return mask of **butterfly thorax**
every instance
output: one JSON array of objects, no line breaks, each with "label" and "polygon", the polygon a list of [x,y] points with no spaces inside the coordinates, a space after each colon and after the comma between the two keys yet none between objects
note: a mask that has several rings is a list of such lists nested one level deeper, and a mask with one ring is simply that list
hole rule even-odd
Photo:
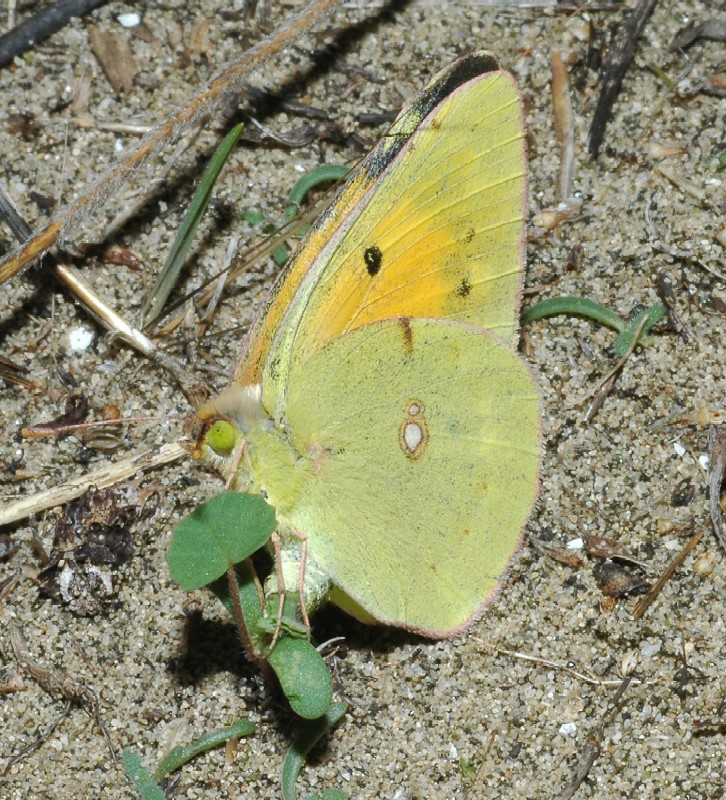
[{"label": "butterfly thorax", "polygon": [[285,592],[302,588],[305,605],[311,611],[323,601],[330,588],[329,576],[305,553],[305,533],[297,529],[292,520],[296,504],[307,483],[316,471],[316,460],[313,454],[299,455],[293,448],[284,424],[276,423],[266,414],[262,404],[259,384],[242,387],[232,386],[197,412],[200,428],[196,453],[225,477],[231,489],[260,494],[275,508],[278,522],[279,572],[273,572],[266,582],[265,593],[268,598],[279,593],[278,574],[282,577]]}]

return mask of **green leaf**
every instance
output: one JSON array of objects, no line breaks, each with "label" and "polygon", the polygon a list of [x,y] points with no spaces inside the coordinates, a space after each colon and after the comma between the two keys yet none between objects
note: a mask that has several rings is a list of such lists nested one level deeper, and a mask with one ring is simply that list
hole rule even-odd
[{"label": "green leaf", "polygon": [[192,590],[207,585],[224,574],[229,567],[243,561],[264,545],[276,528],[275,511],[260,496],[229,491],[217,496],[200,506],[177,525],[167,555],[171,576],[184,590]]},{"label": "green leaf", "polygon": [[185,746],[181,745],[173,748],[162,761],[154,772],[154,778],[157,782],[161,780],[197,755],[225,743],[232,738],[238,738],[251,735],[255,730],[255,725],[247,720],[239,720],[231,726],[205,734],[189,745]]},{"label": "green leaf", "polygon": [[122,758],[124,770],[136,789],[142,800],[165,800],[164,794],[143,765],[139,756],[133,750],[125,749],[122,753]]},{"label": "green leaf", "polygon": [[283,800],[296,800],[297,795],[295,787],[295,783],[310,751],[325,734],[343,717],[349,707],[344,703],[334,703],[328,710],[324,716],[307,724],[293,742],[286,755],[283,765],[281,779]]},{"label": "green leaf", "polygon": [[294,712],[305,719],[317,719],[328,712],[332,702],[333,686],[331,673],[323,658],[311,643],[305,639],[281,636],[268,658],[269,663],[279,679],[280,685]]}]

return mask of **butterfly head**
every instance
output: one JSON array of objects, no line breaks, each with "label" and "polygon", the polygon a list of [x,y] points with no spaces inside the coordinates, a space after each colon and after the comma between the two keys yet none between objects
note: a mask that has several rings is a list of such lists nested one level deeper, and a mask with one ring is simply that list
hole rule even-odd
[{"label": "butterfly head", "polygon": [[201,406],[195,416],[195,436],[196,442],[193,452],[193,457],[209,463],[222,474],[226,476],[233,468],[244,448],[250,428],[257,424],[262,416],[259,386],[232,386],[216,398]]}]

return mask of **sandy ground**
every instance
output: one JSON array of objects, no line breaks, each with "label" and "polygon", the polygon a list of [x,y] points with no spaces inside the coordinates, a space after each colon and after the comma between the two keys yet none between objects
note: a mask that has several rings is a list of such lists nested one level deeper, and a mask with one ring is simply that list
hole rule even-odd
[{"label": "sandy ground", "polygon": [[[415,3],[389,8],[349,4],[274,63],[251,77],[252,82],[320,108],[367,148],[384,128],[360,127],[356,113],[396,111],[433,73],[468,48],[488,45],[517,77],[525,99],[529,132],[532,217],[556,204],[559,159],[551,107],[549,52],[558,47],[571,68],[576,154],[574,185],[583,211],[553,232],[531,225],[525,305],[547,296],[581,294],[627,316],[635,303],[655,304],[660,271],[673,278],[675,307],[689,338],[665,331],[633,356],[592,424],[583,421],[589,397],[613,365],[613,332],[580,318],[560,317],[526,327],[522,350],[538,375],[544,404],[545,443],[541,503],[529,526],[529,535],[560,545],[590,534],[614,538],[644,564],[644,579],[653,582],[695,530],[704,537],[641,620],[633,620],[635,595],[610,603],[595,580],[602,559],[587,556],[579,569],[559,563],[532,546],[523,548],[500,600],[467,637],[436,643],[359,624],[332,610],[318,615],[315,638],[344,636],[348,647],[334,662],[339,691],[352,710],[305,771],[300,794],[339,786],[357,798],[551,798],[570,782],[589,742],[600,741],[601,751],[576,797],[715,798],[726,793],[726,730],[723,725],[726,560],[707,519],[706,430],[688,422],[698,411],[724,409],[724,353],[725,250],[715,237],[725,209],[724,176],[710,165],[723,146],[726,100],[701,91],[708,77],[725,71],[723,42],[701,42],[689,51],[690,62],[667,48],[686,21],[705,21],[714,10],[709,2],[661,2],[647,25],[596,164],[586,157],[586,136],[597,96],[594,73],[587,70],[588,20],[605,33],[623,26],[619,11],[574,15],[463,3]],[[34,533],[51,549],[53,512],[5,529],[20,548],[0,563],[0,580],[21,569],[22,581],[0,607],[3,685],[17,677],[8,642],[10,620],[22,627],[30,651],[41,664],[64,669],[101,696],[100,712],[116,749],[131,747],[152,767],[172,736],[183,741],[246,716],[259,730],[230,754],[215,749],[182,769],[167,796],[182,798],[263,798],[279,796],[278,771],[295,724],[244,659],[223,609],[202,592],[187,596],[169,578],[164,556],[174,522],[221,487],[217,478],[186,462],[120,486],[129,503],[151,488],[163,493],[157,515],[135,527],[135,556],[117,572],[118,592],[103,614],[87,618],[37,594]],[[139,75],[131,93],[116,97],[88,45],[88,20],[78,21],[0,74],[2,179],[32,226],[44,221],[31,190],[61,203],[76,197],[90,178],[136,142],[136,135],[102,130],[100,122],[155,124],[257,33],[243,23],[238,3],[144,3],[150,41],[128,37]],[[83,450],[77,439],[23,441],[19,428],[60,415],[70,391],[64,372],[95,408],[114,402],[124,413],[182,418],[190,408],[166,375],[121,344],[107,338],[61,285],[32,271],[1,290],[1,353],[27,367],[38,390],[2,387],[4,503],[183,434],[179,423],[131,425],[112,451]],[[323,161],[353,163],[362,152],[351,137],[342,144],[316,143],[293,151],[275,146],[239,149],[222,184],[191,264],[187,288],[216,268],[233,233],[248,245],[258,236],[239,217],[249,207],[276,218],[298,174]],[[75,706],[46,743],[0,777],[0,795],[8,800],[134,797],[133,789],[111,760],[105,738],[83,709]],[[209,127],[175,166],[161,196],[124,229],[119,241],[141,259],[143,270],[88,262],[83,272],[109,301],[133,318],[174,233],[202,163],[222,130]],[[217,389],[225,385],[245,325],[263,296],[274,267],[261,262],[227,294],[204,354],[187,344],[192,331],[180,329],[168,346]],[[25,690],[1,695],[0,761],[24,748],[62,713],[63,704],[24,673]],[[254,111],[267,128],[280,133],[309,124],[280,111]],[[114,2],[92,16],[102,29],[122,31],[113,15],[131,8]],[[71,350],[69,333],[80,326],[95,332],[93,344],[83,352]],[[618,712],[608,710],[625,668],[633,675]],[[325,41],[338,43],[337,56],[308,57]],[[653,152],[655,142],[682,145],[666,159]],[[721,716],[722,727],[697,733],[696,724]],[[69,90],[89,93],[70,115]],[[272,5],[269,20],[277,25],[291,10]],[[127,200],[126,188],[108,204],[115,210]],[[31,114],[27,129],[8,116]],[[517,651],[543,662],[522,660],[501,651]],[[581,246],[581,264],[569,256]]]}]

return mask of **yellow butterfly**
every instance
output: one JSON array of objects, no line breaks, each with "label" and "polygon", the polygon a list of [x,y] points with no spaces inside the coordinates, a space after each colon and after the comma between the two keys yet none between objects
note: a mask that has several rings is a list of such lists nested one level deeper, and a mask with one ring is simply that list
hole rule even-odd
[{"label": "yellow butterfly", "polygon": [[[329,599],[361,619],[403,627],[431,637],[453,636],[477,619],[498,590],[537,497],[540,456],[539,396],[531,373],[516,352],[525,245],[526,163],[521,104],[515,83],[490,53],[479,52],[463,57],[433,79],[360,166],[301,245],[248,336],[230,389],[198,411],[203,454],[240,490],[261,493],[276,509],[281,543],[281,573],[288,588],[300,582],[308,610]],[[266,590],[279,591],[273,575]]]}]

